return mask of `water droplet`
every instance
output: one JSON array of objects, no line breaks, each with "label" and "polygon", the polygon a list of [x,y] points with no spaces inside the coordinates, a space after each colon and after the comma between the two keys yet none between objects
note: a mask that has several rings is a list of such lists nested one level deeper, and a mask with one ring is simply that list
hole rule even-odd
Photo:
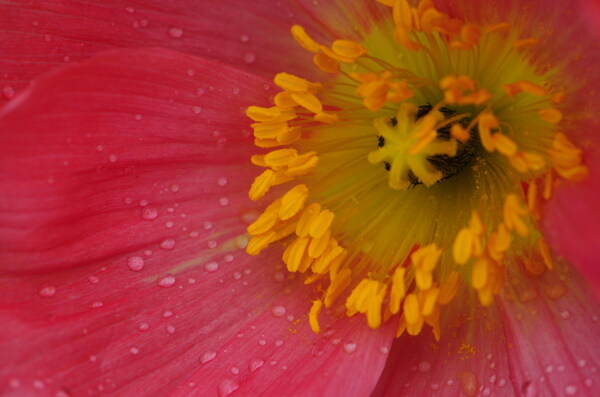
[{"label": "water droplet", "polygon": [[566,310],[565,310],[560,313],[560,314],[563,319],[569,319],[570,317],[570,313]]},{"label": "water droplet", "polygon": [[240,41],[244,43],[247,43],[250,39],[249,35],[245,34],[242,34],[240,37]]},{"label": "water droplet", "polygon": [[227,254],[224,256],[224,260],[227,262],[232,262],[234,258],[235,257],[231,254]]},{"label": "water droplet", "polygon": [[199,87],[196,91],[196,93],[198,96],[202,96],[204,93],[205,92],[204,89],[200,88]]},{"label": "water droplet", "polygon": [[586,366],[586,361],[587,360],[582,359],[578,360],[578,363],[577,363],[580,368],[582,368]]},{"label": "water droplet", "polygon": [[568,395],[574,395],[576,394],[578,389],[577,388],[575,385],[567,385],[565,388],[565,393]]},{"label": "water droplet", "polygon": [[203,353],[200,358],[200,362],[203,364],[205,364],[213,360],[217,355],[218,354],[214,351],[210,350]]},{"label": "water droplet", "polygon": [[264,365],[264,361],[260,359],[254,359],[249,362],[249,368],[250,372],[254,372],[260,368]]},{"label": "water droplet", "polygon": [[198,237],[200,233],[197,231],[193,231],[189,233],[189,237],[192,238],[196,238]]},{"label": "water droplet", "polygon": [[88,279],[89,282],[93,284],[96,284],[100,282],[98,281],[100,281],[98,277],[94,276],[90,276]]},{"label": "water droplet", "polygon": [[158,284],[160,287],[167,288],[172,287],[175,283],[175,278],[172,276],[166,276],[159,279]]},{"label": "water droplet", "polygon": [[149,325],[146,323],[141,323],[138,327],[139,330],[143,332],[144,331],[148,330],[149,329]]},{"label": "water droplet", "polygon": [[220,205],[223,206],[227,206],[229,203],[229,199],[226,197],[221,197],[219,200]]},{"label": "water droplet", "polygon": [[56,289],[54,286],[48,285],[50,286],[45,286],[41,287],[38,291],[38,294],[42,297],[46,298],[50,298],[54,296],[56,293]]},{"label": "water droplet", "polygon": [[238,87],[234,87],[233,89],[232,87],[232,92],[234,95],[238,95],[240,92],[240,88]]},{"label": "water droplet", "polygon": [[285,274],[281,271],[276,271],[274,274],[274,280],[278,282],[282,282],[285,278]]},{"label": "water droplet", "polygon": [[276,347],[281,347],[284,343],[284,341],[282,340],[276,340],[278,341],[274,341],[276,342],[274,343]]},{"label": "water droplet", "polygon": [[146,200],[140,200],[140,205],[141,207],[145,207],[150,203]]},{"label": "water droplet", "polygon": [[286,311],[285,307],[281,306],[275,306],[274,308],[273,306],[271,313],[272,311],[273,316],[278,317],[282,317],[285,315]]},{"label": "water droplet", "polygon": [[91,306],[93,307],[91,308],[99,308],[103,306],[104,305],[102,301],[94,301]]},{"label": "water droplet", "polygon": [[128,13],[134,13],[134,11],[135,11],[133,7],[129,6],[125,8]]},{"label": "water droplet", "polygon": [[235,238],[235,244],[237,248],[241,249],[245,249],[248,244],[249,240],[247,236],[243,235],[242,235]]},{"label": "water droplet", "polygon": [[170,186],[170,190],[173,192],[178,192],[180,189],[180,185],[178,184],[173,184]]},{"label": "water droplet", "polygon": [[187,71],[187,75],[190,76],[190,77],[195,75],[195,70],[193,69],[188,69]]},{"label": "water droplet", "polygon": [[165,318],[169,318],[173,316],[173,312],[170,310],[164,310],[162,316]]},{"label": "water droplet", "polygon": [[212,249],[216,248],[218,244],[216,240],[211,240],[207,242],[207,247]]},{"label": "water droplet", "polygon": [[49,34],[45,34],[44,37],[44,41],[49,42],[51,41],[51,36]]},{"label": "water droplet", "polygon": [[172,325],[168,325],[166,328],[166,332],[170,334],[174,334],[176,330],[176,328]]},{"label": "water droplet", "polygon": [[236,280],[238,280],[242,278],[242,274],[239,272],[234,272],[233,277]]},{"label": "water droplet", "polygon": [[431,368],[431,363],[427,361],[423,361],[419,363],[418,366],[419,371],[424,372],[428,372]]},{"label": "water droplet", "polygon": [[483,390],[482,395],[486,397],[487,397],[491,395],[491,389],[488,387],[487,387]]},{"label": "water droplet", "polygon": [[139,349],[136,347],[131,347],[130,349],[130,353],[134,355],[137,355],[139,353]]},{"label": "water droplet", "polygon": [[135,271],[139,271],[143,269],[145,264],[144,260],[142,257],[138,256],[134,256],[129,258],[127,264],[130,270]]},{"label": "water droplet", "polygon": [[13,98],[15,94],[15,91],[13,87],[9,85],[7,85],[3,87],[3,93],[6,98],[9,99]]},{"label": "water droplet", "polygon": [[352,342],[349,342],[344,344],[343,349],[346,353],[351,354],[355,352],[357,348],[357,347],[356,343]]},{"label": "water droplet", "polygon": [[175,246],[175,241],[172,239],[165,239],[160,243],[160,247],[166,250],[170,250],[174,248]]},{"label": "water droplet", "polygon": [[388,354],[389,352],[389,348],[386,346],[381,346],[379,349],[379,351],[383,354]]},{"label": "water droplet", "polygon": [[231,367],[230,372],[235,375],[239,374],[240,371],[239,368],[234,366],[235,367]]},{"label": "water droplet", "polygon": [[138,120],[142,120],[142,118],[143,118],[141,114],[135,114],[134,117],[134,119],[140,121]]},{"label": "water droplet", "polygon": [[196,279],[194,278],[189,278],[188,280],[188,284],[194,284],[196,283]]},{"label": "water droplet", "polygon": [[140,25],[143,27],[147,27],[149,23],[147,19],[143,19],[141,20],[140,21]]},{"label": "water droplet", "polygon": [[193,113],[198,114],[200,114],[202,112],[203,108],[199,106],[193,106],[192,109]]},{"label": "water droplet", "polygon": [[183,31],[181,28],[175,27],[171,27],[169,30],[169,35],[174,38],[178,38],[182,37],[183,33]]},{"label": "water droplet", "polygon": [[586,378],[584,381],[584,385],[589,388],[593,386],[593,382],[590,378]]},{"label": "water droplet", "polygon": [[205,264],[204,268],[207,272],[211,273],[217,271],[219,267],[218,263],[214,261],[212,261],[210,262]]},{"label": "water droplet", "polygon": [[229,180],[225,177],[221,177],[217,180],[217,184],[220,186],[224,186],[227,185],[228,181]]},{"label": "water droplet", "polygon": [[174,222],[172,221],[168,221],[165,223],[165,227],[168,228],[172,228],[174,226]]},{"label": "water droplet", "polygon": [[256,55],[253,53],[246,53],[245,55],[244,53],[243,59],[245,63],[250,64],[254,63],[256,60]]},{"label": "water droplet", "polygon": [[225,397],[229,395],[238,389],[239,388],[239,384],[232,380],[228,379],[222,381],[219,385],[218,390],[219,388],[219,396],[221,397]]},{"label": "water droplet", "polygon": [[494,375],[491,375],[489,379],[489,382],[493,384],[496,382],[497,377],[494,373]]},{"label": "water droplet", "polygon": [[545,369],[546,373],[552,373],[554,370],[554,366],[552,365],[548,365]]},{"label": "water droplet", "polygon": [[258,344],[262,346],[265,346],[267,344],[266,340],[262,339],[260,340],[259,340]]}]

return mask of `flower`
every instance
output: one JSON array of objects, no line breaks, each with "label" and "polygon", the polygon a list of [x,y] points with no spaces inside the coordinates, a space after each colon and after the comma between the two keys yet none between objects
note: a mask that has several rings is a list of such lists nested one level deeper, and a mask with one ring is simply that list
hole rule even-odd
[{"label": "flower", "polygon": [[[118,2],[54,3],[0,6],[9,40],[2,40],[3,94],[9,100],[0,112],[1,168],[0,255],[2,283],[0,391],[20,395],[283,395],[458,395],[592,395],[597,388],[598,308],[578,274],[563,260],[546,260],[552,271],[540,267],[551,248],[587,271],[594,265],[594,225],[586,226],[581,240],[562,235],[579,229],[593,212],[597,178],[594,160],[597,99],[597,43],[579,22],[579,1],[563,12],[555,5],[503,1],[481,3],[440,1],[434,9],[432,31],[457,39],[451,42],[466,55],[487,38],[479,29],[508,21],[516,30],[488,34],[518,47],[544,43],[524,50],[541,73],[559,72],[549,92],[535,72],[525,81],[518,62],[514,81],[493,82],[500,59],[488,60],[480,76],[449,73],[433,81],[449,106],[419,108],[423,88],[386,70],[354,71],[352,89],[331,90],[325,77],[312,66],[311,57],[325,70],[334,71],[337,60],[352,62],[375,51],[384,62],[392,45],[404,51],[424,51],[418,29],[404,21],[390,22],[391,2],[285,2],[273,4],[204,1],[172,5],[147,1],[128,6]],[[571,149],[576,163],[555,162],[555,174],[567,174],[579,165],[588,168],[590,176],[579,184],[563,182],[548,205],[538,206],[548,243],[542,243],[512,180],[498,202],[443,215],[457,226],[447,245],[424,239],[405,248],[409,268],[384,269],[394,281],[415,277],[415,284],[386,284],[366,262],[363,275],[338,298],[343,312],[326,313],[327,295],[287,271],[281,264],[282,247],[270,247],[255,257],[243,252],[257,246],[244,232],[262,225],[254,222],[270,202],[290,191],[288,212],[306,196],[316,217],[331,227],[339,247],[350,254],[376,252],[380,248],[352,245],[334,227],[346,218],[335,204],[340,192],[315,189],[315,180],[276,188],[256,204],[246,198],[258,170],[248,165],[250,156],[258,153],[245,113],[248,105],[261,106],[248,113],[260,124],[283,116],[281,110],[263,110],[278,91],[270,80],[282,71],[274,83],[323,123],[348,120],[344,101],[333,103],[330,95],[351,94],[360,108],[350,115],[373,130],[373,146],[363,157],[365,169],[378,171],[386,191],[410,188],[415,195],[447,186],[465,170],[465,162],[450,162],[461,151],[473,156],[467,142],[479,138],[487,156],[499,156],[503,166],[539,172],[538,151],[562,159],[560,148]],[[449,279],[439,272],[453,260],[474,271],[477,262],[512,254],[501,295],[474,280],[460,287],[444,307],[439,324],[422,317],[420,294]],[[526,150],[519,134],[504,139],[507,117],[517,133],[522,129],[522,108],[535,111],[538,142]],[[507,96],[522,100],[506,114],[494,100],[502,83]],[[320,46],[311,54],[301,49],[287,32],[291,25],[302,43],[303,32]],[[372,309],[391,298],[387,292],[408,298],[391,306],[388,322]],[[504,235],[535,251],[532,261],[506,248]],[[273,166],[283,157],[253,158],[274,173],[298,168]],[[440,143],[436,132],[448,123],[452,138]],[[431,155],[447,156],[442,162],[451,172],[428,163]],[[323,237],[329,228],[310,227],[311,238]],[[277,210],[276,223],[296,217]],[[327,165],[321,144],[317,172]],[[389,225],[382,243],[388,243],[396,231]],[[385,46],[380,44],[385,32],[397,31]],[[401,320],[409,331],[395,339]],[[418,328],[431,321],[437,334]],[[560,96],[545,98],[565,90],[566,102],[558,104]],[[291,85],[322,81],[295,91]],[[500,208],[499,221],[489,218],[489,212]],[[423,200],[410,207],[422,211],[428,202]],[[567,223],[556,208],[571,212]],[[521,243],[529,232],[534,244]],[[345,311],[366,313],[347,318]],[[455,31],[457,20],[468,22]],[[493,226],[488,236],[482,224]],[[473,105],[486,108],[473,114]],[[395,252],[384,246],[381,255]],[[262,194],[258,184],[250,192]]]}]

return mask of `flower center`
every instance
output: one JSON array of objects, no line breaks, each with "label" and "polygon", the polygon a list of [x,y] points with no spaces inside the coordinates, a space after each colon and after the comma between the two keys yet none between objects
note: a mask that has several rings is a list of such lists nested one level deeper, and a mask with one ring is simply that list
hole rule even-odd
[{"label": "flower center", "polygon": [[301,46],[314,54],[313,63],[331,77],[319,83],[283,72],[275,76],[274,82],[281,89],[270,108],[250,106],[246,113],[252,120],[256,145],[269,151],[252,157],[252,163],[265,169],[250,186],[250,199],[261,200],[273,186],[293,184],[285,190],[275,189],[279,195],[247,229],[252,237],[246,251],[253,256],[274,243],[282,246],[282,261],[289,272],[302,274],[306,283],[320,286],[308,316],[312,329],[319,333],[319,314],[323,307],[344,306],[348,316],[363,313],[373,329],[397,316],[399,333],[418,334],[427,323],[439,339],[442,308],[454,299],[463,284],[476,291],[482,305],[489,305],[500,291],[505,276],[519,266],[536,275],[553,266],[550,251],[538,229],[539,205],[551,196],[554,184],[561,179],[579,181],[587,177],[587,168],[581,164],[581,152],[561,130],[565,97],[560,70],[540,67],[530,52],[538,40],[519,37],[519,29],[505,22],[480,26],[445,15],[426,0],[413,9],[406,0],[377,0],[392,7],[391,17],[360,33],[362,42],[340,39],[327,46],[314,41],[301,26],[292,26],[291,33]]}]

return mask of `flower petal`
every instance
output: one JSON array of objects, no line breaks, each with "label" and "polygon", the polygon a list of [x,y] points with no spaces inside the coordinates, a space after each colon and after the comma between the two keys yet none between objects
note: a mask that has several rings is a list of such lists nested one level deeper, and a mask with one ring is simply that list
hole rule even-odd
[{"label": "flower petal", "polygon": [[596,396],[600,379],[597,369],[600,346],[598,316],[600,310],[585,290],[583,283],[574,276],[564,284],[557,275],[548,273],[542,279],[532,282],[521,278],[511,292],[498,299],[495,306],[473,310],[466,306],[454,305],[454,316],[446,329],[442,329],[441,341],[437,343],[429,333],[425,332],[415,338],[403,335],[393,346],[390,357],[374,396],[412,395],[425,396],[589,396]]},{"label": "flower petal", "polygon": [[[85,59],[100,51],[119,48],[162,47],[219,60],[270,78],[278,72],[305,73],[309,78],[316,70],[311,61],[312,54],[300,48],[294,41],[289,31],[292,25],[298,23],[305,25],[316,37],[330,41],[336,38],[334,25],[352,35],[356,23],[370,18],[371,13],[365,13],[365,2],[346,7],[331,2],[315,5],[312,1],[244,2],[237,0],[213,0],[166,2],[159,0],[140,0],[128,5],[119,0],[73,0],[58,2],[30,2],[25,5],[21,1],[10,0],[0,4],[0,24],[3,30],[3,39],[0,43],[0,102],[10,99],[31,80],[48,70],[66,63]],[[344,8],[354,9],[354,13],[342,12]],[[330,26],[324,34],[323,26]]]},{"label": "flower petal", "polygon": [[81,395],[225,395],[237,388],[240,394],[256,394],[271,388],[293,396],[306,389],[317,395],[330,389],[367,394],[375,383],[387,357],[378,350],[392,344],[392,328],[371,332],[360,320],[332,320],[323,312],[321,336],[311,333],[307,316],[313,291],[295,280],[285,280],[276,249],[257,260],[239,249],[246,243],[245,226],[257,215],[246,195],[256,171],[247,158],[254,150],[243,110],[249,104],[266,105],[273,91],[265,80],[214,62],[167,50],[147,50],[121,50],[100,54],[83,63],[64,67],[40,79],[0,112],[0,203],[0,352],[0,394]]}]

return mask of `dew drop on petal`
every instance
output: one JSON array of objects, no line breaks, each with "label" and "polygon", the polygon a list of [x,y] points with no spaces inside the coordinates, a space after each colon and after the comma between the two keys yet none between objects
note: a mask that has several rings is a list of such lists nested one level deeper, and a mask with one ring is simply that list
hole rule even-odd
[{"label": "dew drop on petal", "polygon": [[204,267],[206,271],[210,273],[214,272],[218,270],[219,266],[217,262],[211,261],[212,262],[206,263]]},{"label": "dew drop on petal", "polygon": [[220,205],[223,206],[227,206],[229,203],[229,199],[226,197],[221,197],[219,200]]},{"label": "dew drop on petal", "polygon": [[285,315],[286,311],[285,307],[281,306],[275,306],[274,308],[273,306],[271,313],[272,311],[273,316],[278,317],[282,317]]},{"label": "dew drop on petal", "polygon": [[143,118],[141,114],[135,114],[134,117],[134,119],[138,121],[141,120],[143,119],[141,118]]},{"label": "dew drop on petal", "polygon": [[239,374],[240,371],[239,368],[234,366],[235,367],[231,367],[230,372],[235,375]]},{"label": "dew drop on petal", "polygon": [[88,280],[91,284],[95,284],[99,283],[100,279],[98,277],[94,276],[89,276]]},{"label": "dew drop on petal", "polygon": [[254,372],[260,368],[264,365],[264,361],[260,359],[254,359],[249,362],[249,368],[250,372]]},{"label": "dew drop on petal", "polygon": [[170,190],[173,192],[178,192],[180,189],[180,185],[178,184],[173,184],[170,186]]},{"label": "dew drop on petal", "polygon": [[570,396],[576,394],[578,389],[577,388],[575,385],[567,385],[565,388],[565,393]]},{"label": "dew drop on petal", "polygon": [[182,37],[183,33],[183,31],[181,28],[177,27],[171,27],[169,30],[169,35],[174,38],[178,38]]},{"label": "dew drop on petal", "polygon": [[162,316],[165,318],[169,318],[173,316],[173,312],[170,310],[164,310]]},{"label": "dew drop on petal", "polygon": [[355,352],[357,348],[357,344],[353,342],[349,342],[344,344],[343,349],[346,353],[351,354]]},{"label": "dew drop on petal", "polygon": [[134,355],[137,355],[139,353],[139,349],[136,347],[131,347],[130,349],[130,353]]},{"label": "dew drop on petal", "polygon": [[147,330],[149,329],[149,325],[146,323],[142,323],[138,326],[138,330],[142,331],[142,332]]},{"label": "dew drop on petal", "polygon": [[256,55],[253,53],[246,53],[245,55],[244,53],[243,59],[245,63],[250,64],[254,63],[256,60]]},{"label": "dew drop on petal", "polygon": [[6,98],[9,99],[13,98],[15,94],[15,91],[13,87],[8,85],[7,85],[3,87],[3,93]]},{"label": "dew drop on petal", "polygon": [[94,302],[93,302],[91,306],[93,307],[91,308],[99,308],[103,306],[105,304],[101,301],[96,301]]},{"label": "dew drop on petal", "polygon": [[193,113],[196,114],[200,114],[202,111],[203,110],[202,107],[198,106],[193,106],[192,109]]},{"label": "dew drop on petal", "polygon": [[174,334],[176,330],[176,328],[172,325],[168,325],[166,328],[166,332],[170,334]]},{"label": "dew drop on petal", "polygon": [[200,362],[203,364],[205,364],[213,360],[217,355],[217,354],[215,351],[209,350],[202,354],[200,358]]},{"label": "dew drop on petal", "polygon": [[431,363],[427,361],[423,361],[418,364],[418,368],[420,372],[428,372],[431,368]]},{"label": "dew drop on petal", "polygon": [[225,379],[220,383],[218,388],[219,396],[222,397],[226,397],[228,396],[239,388],[239,384],[234,381],[229,379]]},{"label": "dew drop on petal", "polygon": [[240,37],[240,41],[244,43],[247,43],[250,39],[249,35],[245,34],[242,34]]},{"label": "dew drop on petal", "polygon": [[217,180],[217,184],[220,186],[224,186],[227,185],[228,181],[229,180],[225,177],[221,177]]},{"label": "dew drop on petal", "polygon": [[143,269],[145,263],[143,258],[139,256],[134,256],[129,258],[127,264],[129,269],[133,271],[139,271]]},{"label": "dew drop on petal", "polygon": [[160,287],[167,288],[172,287],[175,283],[175,278],[172,276],[167,276],[163,277],[158,280],[158,284]]},{"label": "dew drop on petal", "polygon": [[174,248],[175,246],[175,241],[172,239],[165,239],[160,243],[160,247],[166,250],[170,250]]},{"label": "dew drop on petal", "polygon": [[56,289],[55,287],[50,285],[51,286],[44,286],[40,288],[39,287],[38,293],[41,297],[48,298],[49,298],[53,297],[56,293]]},{"label": "dew drop on petal", "polygon": [[469,371],[466,371],[459,374],[458,377],[461,383],[461,388],[464,393],[468,396],[474,396],[478,389],[478,381],[476,375]]}]

